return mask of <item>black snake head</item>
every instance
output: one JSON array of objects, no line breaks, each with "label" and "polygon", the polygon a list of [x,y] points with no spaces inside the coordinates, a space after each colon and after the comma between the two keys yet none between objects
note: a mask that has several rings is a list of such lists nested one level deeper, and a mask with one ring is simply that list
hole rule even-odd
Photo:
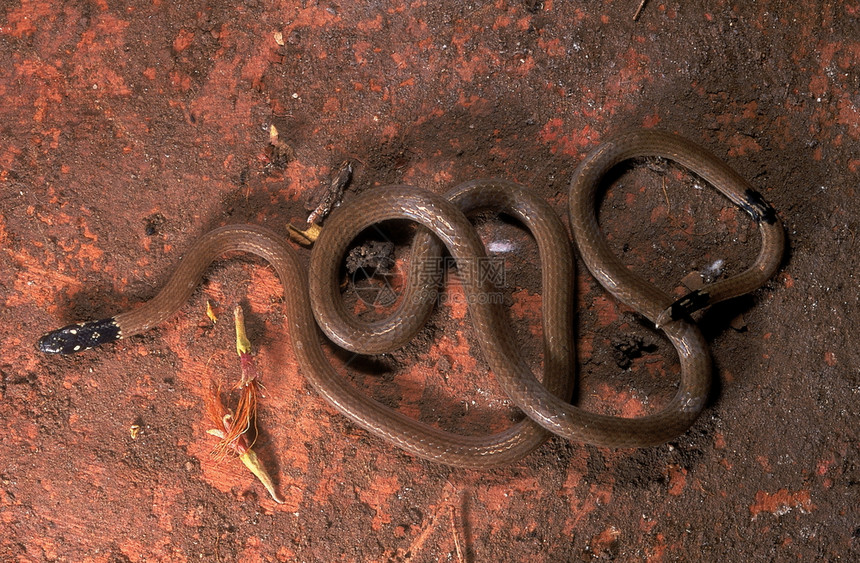
[{"label": "black snake head", "polygon": [[41,337],[38,342],[38,348],[42,353],[57,354],[71,354],[97,346],[101,344],[118,340],[121,336],[121,331],[114,318],[73,324],[50,332]]}]

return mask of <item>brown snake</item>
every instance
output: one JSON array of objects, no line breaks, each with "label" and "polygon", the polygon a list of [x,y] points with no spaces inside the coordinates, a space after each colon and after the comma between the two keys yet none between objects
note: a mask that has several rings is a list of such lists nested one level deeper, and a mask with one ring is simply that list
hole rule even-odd
[{"label": "brown snake", "polygon": [[[162,290],[140,307],[108,319],[70,325],[41,337],[39,348],[46,353],[69,353],[140,333],[169,319],[187,301],[209,264],[224,252],[241,251],[260,256],[274,267],[283,285],[289,332],[301,370],[315,388],[331,405],[358,425],[416,455],[455,466],[478,468],[514,463],[540,445],[551,432],[576,441],[608,447],[641,447],[660,444],[683,434],[701,412],[709,390],[711,365],[707,345],[690,315],[694,310],[755,290],[773,275],[781,260],[784,242],[782,227],[772,208],[738,175],[709,152],[675,135],[649,130],[634,130],[608,139],[579,165],[570,187],[570,220],[576,245],[589,270],[610,293],[659,326],[678,351],[681,369],[680,384],[674,397],[661,411],[635,419],[589,413],[569,403],[573,388],[573,258],[566,230],[548,205],[521,186],[502,180],[481,180],[460,185],[445,197],[404,185],[368,190],[333,212],[313,249],[309,276],[295,251],[270,230],[246,224],[217,228],[196,241]],[[334,370],[323,351],[319,326],[336,345],[361,353],[381,353],[405,344],[423,325],[434,303],[434,292],[420,282],[420,264],[440,255],[440,240],[460,267],[486,256],[484,247],[464,213],[489,207],[519,219],[535,235],[541,259],[543,296],[544,374],[541,383],[522,358],[504,309],[482,297],[495,289],[471,267],[458,268],[482,353],[507,395],[527,416],[503,432],[487,436],[464,436],[447,432],[402,415],[361,393]],[[620,162],[647,155],[671,159],[706,180],[755,219],[762,235],[761,251],[750,269],[676,300],[627,268],[610,250],[597,225],[596,194],[604,175]],[[425,227],[415,237],[408,283],[397,310],[391,317],[366,325],[347,312],[338,286],[340,266],[349,243],[366,227],[390,219],[409,219]]]}]

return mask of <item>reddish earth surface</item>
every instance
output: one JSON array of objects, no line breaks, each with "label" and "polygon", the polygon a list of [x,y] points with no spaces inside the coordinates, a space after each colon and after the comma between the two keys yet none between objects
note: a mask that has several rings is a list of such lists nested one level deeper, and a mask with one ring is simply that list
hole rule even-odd
[{"label": "reddish earth surface", "polygon": [[[635,22],[638,0],[590,2],[490,2],[92,1],[6,0],[0,10],[0,436],[0,561],[28,561],[837,561],[860,560],[860,359],[856,343],[858,299],[856,263],[860,170],[860,2],[648,2]],[[356,427],[326,404],[304,381],[288,343],[280,284],[264,262],[230,256],[212,266],[202,287],[174,319],[146,334],[73,357],[41,356],[33,346],[43,332],[73,321],[110,316],[153,297],[194,239],[217,225],[249,221],[279,230],[307,216],[306,200],[349,159],[357,167],[349,194],[391,183],[410,183],[441,192],[461,181],[494,175],[525,183],[566,216],[567,185],[577,163],[607,135],[633,125],[673,130],[711,149],[752,182],[777,209],[788,234],[788,252],[779,274],[751,296],[716,308],[699,319],[714,352],[715,380],[707,408],[689,432],[663,447],[614,451],[553,439],[518,464],[489,472],[455,469],[414,458]],[[600,222],[625,261],[671,292],[688,273],[723,259],[727,273],[737,272],[755,256],[759,236],[746,217],[682,169],[649,160],[620,175],[604,199]],[[462,301],[448,299],[416,342],[389,356],[360,363],[332,350],[332,357],[363,391],[439,427],[473,433],[506,425],[513,413],[480,355]],[[679,367],[670,343],[600,289],[580,264],[577,273],[578,402],[591,409],[631,416],[654,411],[672,395]],[[255,447],[287,502],[277,505],[236,459],[214,461],[204,406],[211,381],[238,376],[229,311],[234,302],[243,303],[264,384]],[[505,300],[531,363],[540,367],[540,282],[533,243],[518,226],[486,217],[478,225],[485,241],[507,241]],[[617,350],[641,341],[642,354],[623,369]],[[214,325],[203,312],[209,299],[224,320]],[[280,131],[278,149],[269,143],[272,124]]]}]

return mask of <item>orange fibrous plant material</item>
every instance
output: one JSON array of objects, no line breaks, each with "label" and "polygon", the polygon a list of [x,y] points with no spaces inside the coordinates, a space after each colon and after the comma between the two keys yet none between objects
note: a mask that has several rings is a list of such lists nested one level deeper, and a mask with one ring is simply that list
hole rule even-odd
[{"label": "orange fibrous plant material", "polygon": [[[251,346],[245,334],[244,319],[241,307],[237,305],[234,311],[237,339],[237,351],[240,358],[241,378],[233,389],[239,392],[239,398],[235,413],[226,407],[222,399],[221,384],[213,385],[207,399],[207,416],[216,427],[206,431],[220,439],[213,449],[212,456],[219,462],[230,454],[236,454],[244,464],[264,485],[276,502],[285,502],[278,493],[272,480],[252,449],[253,441],[247,437],[252,425],[256,424],[257,397],[261,392],[261,385],[251,351]],[[255,437],[257,432],[255,425],[253,435]]]},{"label": "orange fibrous plant material", "polygon": [[214,385],[207,400],[207,415],[211,422],[215,425],[215,429],[209,429],[208,433],[219,438],[219,441],[213,449],[212,455],[216,460],[221,461],[231,453],[240,456],[246,453],[252,445],[247,438],[246,432],[250,429],[251,418],[241,418],[250,416],[247,406],[249,402],[255,403],[256,399],[244,400],[240,399],[240,405],[246,405],[241,417],[234,415],[232,411],[225,406],[221,398],[221,385]]}]

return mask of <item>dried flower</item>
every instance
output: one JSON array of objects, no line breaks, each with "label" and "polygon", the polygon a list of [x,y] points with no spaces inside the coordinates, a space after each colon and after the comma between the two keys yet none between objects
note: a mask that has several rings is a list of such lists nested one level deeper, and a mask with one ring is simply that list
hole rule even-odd
[{"label": "dried flower", "polygon": [[237,351],[240,357],[241,378],[234,388],[239,391],[239,399],[235,414],[223,404],[221,397],[221,386],[217,385],[212,387],[207,404],[207,415],[216,428],[207,430],[208,433],[219,438],[219,442],[213,450],[212,455],[216,460],[221,461],[231,452],[237,455],[247,468],[259,479],[276,502],[283,504],[284,500],[278,493],[271,478],[259,460],[257,455],[251,448],[254,442],[249,442],[247,434],[252,424],[256,424],[257,395],[261,387],[251,351],[251,346],[245,333],[243,310],[237,305],[234,310],[234,317],[236,325]]}]

